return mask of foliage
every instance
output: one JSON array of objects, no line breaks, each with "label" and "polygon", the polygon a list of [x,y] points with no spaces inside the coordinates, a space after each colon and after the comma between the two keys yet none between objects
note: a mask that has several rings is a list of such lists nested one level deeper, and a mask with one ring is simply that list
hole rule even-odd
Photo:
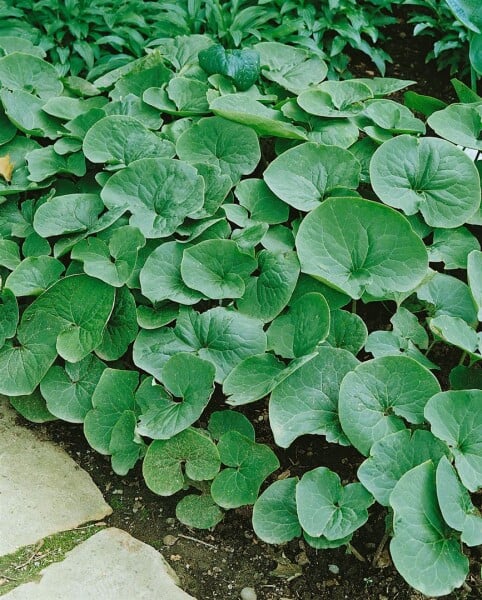
[{"label": "foliage", "polygon": [[[140,461],[148,488],[162,496],[180,493],[176,516],[190,527],[212,528],[229,509],[253,504],[253,525],[261,539],[280,544],[301,535],[316,549],[344,546],[367,520],[374,500],[391,509],[393,561],[408,583],[430,595],[446,594],[463,583],[469,564],[459,544],[479,545],[481,519],[469,496],[482,486],[480,363],[482,359],[481,252],[475,229],[482,224],[480,170],[456,144],[480,148],[481,98],[445,107],[417,95],[408,96],[439,137],[425,136],[426,124],[407,107],[385,97],[414,83],[395,79],[325,80],[328,68],[318,54],[274,42],[261,42],[249,50],[261,58],[256,82],[244,91],[233,73],[200,66],[213,43],[206,35],[173,37],[148,54],[93,80],[63,78],[34,51],[12,52],[0,59],[0,278],[0,393],[8,395],[21,414],[36,421],[58,418],[81,424],[91,447],[111,458],[113,471],[123,476]],[[273,475],[281,463],[271,447],[258,441],[242,406],[260,400],[267,409],[276,446],[287,448],[301,435],[325,436],[329,442],[353,446],[360,454],[359,481],[342,482],[337,474],[322,465],[287,479]],[[434,345],[463,358],[450,374],[451,389],[443,391],[433,372],[441,367]],[[391,313],[389,328],[371,331],[356,312],[357,301]],[[212,412],[224,396],[231,407]],[[244,54],[227,53],[238,67]]]}]

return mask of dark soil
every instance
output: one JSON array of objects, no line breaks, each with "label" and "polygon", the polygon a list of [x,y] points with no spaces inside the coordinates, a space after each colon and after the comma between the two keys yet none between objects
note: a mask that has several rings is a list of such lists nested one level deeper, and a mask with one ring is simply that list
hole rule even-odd
[{"label": "dark soil", "polygon": [[[354,535],[351,551],[344,548],[327,551],[316,551],[299,539],[282,546],[270,546],[256,539],[251,527],[251,507],[230,511],[213,532],[187,529],[175,519],[175,506],[179,498],[160,498],[146,488],[139,466],[124,479],[112,473],[109,458],[99,455],[89,447],[79,426],[58,421],[41,426],[45,436],[56,441],[90,474],[114,510],[113,515],[106,520],[107,525],[121,528],[161,551],[179,575],[184,589],[197,598],[216,599],[239,598],[242,587],[255,587],[258,600],[339,600],[343,599],[390,600],[421,600],[423,596],[409,587],[397,573],[391,562],[387,546],[378,548],[384,536],[386,511],[378,506],[372,508],[370,521]],[[394,64],[387,67],[387,76],[418,80],[413,90],[449,101],[454,100],[448,74],[437,72],[434,67],[423,62],[431,43],[422,38],[411,38],[411,27],[402,21],[392,29],[392,41],[383,45],[394,59]],[[353,481],[362,458],[354,449],[327,444],[322,437],[307,436],[297,440],[286,452],[276,448],[285,476],[299,475],[316,466],[325,465],[339,473],[344,482]],[[268,419],[266,401],[247,406],[245,412],[256,425],[257,441],[273,445]],[[473,568],[466,587],[446,597],[455,600],[481,598],[482,590],[475,565],[481,562],[476,550],[472,550],[471,561]],[[358,307],[372,330],[386,327],[390,313],[382,314],[378,304],[376,316],[369,307]],[[353,55],[351,70],[358,76],[373,76],[377,74],[362,55]],[[451,368],[455,363],[453,354],[431,356],[435,361]]]}]

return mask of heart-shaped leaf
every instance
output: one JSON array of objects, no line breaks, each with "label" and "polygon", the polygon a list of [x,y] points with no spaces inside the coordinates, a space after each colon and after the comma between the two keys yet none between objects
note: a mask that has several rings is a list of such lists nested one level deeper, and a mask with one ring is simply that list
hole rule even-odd
[{"label": "heart-shaped leaf", "polygon": [[230,431],[236,431],[246,437],[247,437],[253,441],[255,440],[255,430],[249,419],[242,414],[233,410],[225,410],[221,411],[216,411],[211,414],[208,425],[209,432],[214,440],[218,440],[226,433]]},{"label": "heart-shaped leaf", "polygon": [[330,315],[330,326],[329,333],[326,339],[326,343],[333,347],[347,350],[356,356],[360,350],[364,347],[367,340],[368,331],[363,319],[356,314],[342,310],[333,310]]},{"label": "heart-shaped leaf", "polygon": [[296,506],[296,490],[297,478],[288,478],[286,479],[277,481],[270,485],[258,498],[253,508],[253,514],[252,518],[254,531],[259,538],[268,543],[275,544],[280,544],[285,543],[301,535],[301,527],[298,518]]},{"label": "heart-shaped leaf", "polygon": [[219,44],[214,44],[208,48],[200,51],[198,56],[200,66],[210,75],[217,74],[221,74],[231,79],[239,90],[246,90],[252,86],[259,77],[260,65],[260,57],[257,51],[249,49],[243,49],[225,50],[223,46]]},{"label": "heart-shaped leaf", "polygon": [[176,507],[176,517],[180,522],[189,527],[200,529],[210,529],[219,523],[224,518],[224,513],[214,501],[211,496],[206,494],[200,495],[191,494],[182,498]]},{"label": "heart-shaped leaf", "polygon": [[125,354],[129,346],[134,340],[138,332],[136,305],[134,298],[126,286],[116,289],[114,307],[103,332],[101,343],[95,349],[95,353],[102,359],[108,361],[116,360]]},{"label": "heart-shaped leaf", "polygon": [[0,58],[0,79],[3,87],[12,90],[20,90],[25,91],[43,98],[48,98],[60,95],[62,93],[63,87],[58,74],[54,66],[38,57],[31,54],[25,54],[21,52],[14,52]]},{"label": "heart-shaped leaf", "polygon": [[115,424],[112,430],[109,446],[109,452],[112,456],[111,461],[113,471],[118,475],[126,475],[130,469],[134,467],[142,451],[143,447],[140,440],[136,434],[136,416],[134,412],[130,410],[125,410]]}]

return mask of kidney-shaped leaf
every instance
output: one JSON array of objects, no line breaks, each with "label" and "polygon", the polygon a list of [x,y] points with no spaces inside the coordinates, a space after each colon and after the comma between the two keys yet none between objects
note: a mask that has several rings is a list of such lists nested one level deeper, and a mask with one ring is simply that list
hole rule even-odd
[{"label": "kidney-shaped leaf", "polygon": [[195,494],[191,494],[182,498],[176,506],[176,516],[179,521],[189,527],[200,529],[210,529],[219,523],[224,516],[224,512],[220,508],[213,500],[211,496],[206,494],[199,495]]},{"label": "kidney-shaped leaf", "polygon": [[99,215],[104,209],[103,203],[97,194],[84,193],[56,196],[39,206],[34,215],[33,226],[36,232],[44,238],[79,232],[88,231],[97,221]]},{"label": "kidney-shaped leaf", "polygon": [[389,292],[412,291],[425,276],[428,266],[427,252],[422,241],[413,231],[408,221],[397,212],[381,204],[357,198],[331,198],[307,215],[300,225],[296,241],[302,272],[319,278],[354,298],[359,298],[366,292],[379,299]]},{"label": "kidney-shaped leaf", "polygon": [[352,444],[363,454],[367,456],[372,445],[387,435],[406,428],[403,418],[412,424],[421,424],[424,419],[424,408],[429,399],[440,390],[440,385],[432,373],[413,359],[405,356],[385,356],[361,364],[352,372],[347,374],[341,383],[338,408],[340,421],[344,432]]},{"label": "kidney-shaped leaf", "polygon": [[307,142],[284,152],[272,162],[264,172],[264,179],[271,191],[288,204],[299,210],[309,211],[318,206],[321,200],[338,187],[354,189],[358,188],[360,173],[360,166],[357,160],[349,151],[342,148]]},{"label": "kidney-shaped leaf", "polygon": [[201,208],[204,198],[204,180],[193,167],[179,160],[160,158],[144,158],[133,162],[126,168],[116,173],[108,180],[101,193],[102,200],[109,209],[121,208],[132,213],[130,224],[139,228],[146,238],[166,237],[172,234],[188,215]]},{"label": "kidney-shaped leaf", "polygon": [[155,493],[162,496],[170,496],[183,488],[186,476],[195,481],[200,481],[214,479],[220,468],[220,461],[218,449],[208,436],[200,430],[190,428],[181,432],[169,440],[155,440],[148,448],[143,464],[143,476],[148,487]]},{"label": "kidney-shaped leaf", "polygon": [[268,446],[256,443],[236,431],[230,431],[221,437],[218,444],[218,449],[222,463],[228,467],[220,472],[213,481],[211,488],[211,494],[216,503],[225,508],[234,508],[255,502],[261,485],[265,478],[279,467],[279,462],[276,456]]},{"label": "kidney-shaped leaf", "polygon": [[349,535],[362,526],[368,519],[368,508],[373,504],[374,500],[370,493],[359,483],[353,483],[343,487],[337,474],[325,467],[319,467],[304,474],[296,486],[296,504],[299,521],[304,531],[314,537],[324,536],[329,540],[338,540]]},{"label": "kidney-shaped leaf", "polygon": [[392,492],[390,502],[394,512],[394,536],[390,545],[391,556],[397,569],[409,584],[427,596],[441,596],[451,593],[453,589],[462,585],[468,572],[468,561],[461,551],[459,541],[445,523],[438,505],[436,492],[435,469],[431,462],[427,461],[415,467],[403,475]]},{"label": "kidney-shaped leaf", "polygon": [[472,160],[464,152],[447,141],[436,138],[418,138],[407,135],[400,135],[386,142],[375,152],[370,164],[370,177],[375,192],[384,203],[402,210],[405,214],[410,215],[421,212],[427,224],[433,227],[454,228],[463,225],[477,210],[480,204],[481,193],[479,176]]},{"label": "kidney-shaped leaf", "polygon": [[194,355],[186,353],[176,353],[165,363],[163,370],[163,382],[165,387],[176,400],[157,392],[158,386],[148,379],[144,381],[138,393],[143,395],[143,401],[149,406],[142,412],[138,428],[139,433],[154,439],[169,439],[195,422],[199,418],[206,407],[214,390],[215,369],[212,363],[203,360]]},{"label": "kidney-shaped leaf", "polygon": [[358,477],[362,483],[372,494],[379,503],[385,506],[389,506],[390,495],[399,479],[408,471],[414,467],[428,460],[432,460],[436,464],[442,456],[448,453],[447,447],[430,432],[423,430],[416,430],[412,433],[408,428],[388,435],[373,444],[370,451],[370,456],[360,466],[357,473]]},{"label": "kidney-shaped leaf", "polygon": [[451,104],[451,105],[442,110],[433,113],[427,121],[429,126],[441,137],[456,144],[469,148],[478,150],[482,150],[482,142],[480,135],[482,127],[481,118],[481,109],[480,105]]},{"label": "kidney-shaped leaf", "polygon": [[296,490],[297,478],[288,478],[286,479],[277,481],[270,485],[258,498],[253,508],[253,514],[252,519],[254,531],[259,538],[268,543],[275,544],[282,544],[291,540],[301,535],[301,527],[298,518],[296,506]]},{"label": "kidney-shaped leaf", "polygon": [[320,347],[317,355],[279,384],[272,393],[269,406],[269,417],[276,444],[286,449],[297,437],[307,434],[325,435],[330,442],[337,442],[347,446],[348,442],[342,431],[338,418],[338,399],[340,384],[346,374],[354,369],[360,363],[349,351],[327,347]]},{"label": "kidney-shaped leaf", "polygon": [[425,408],[425,417],[430,423],[433,434],[448,444],[455,459],[455,465],[464,486],[474,493],[482,484],[482,390],[458,390],[438,393],[431,398]]},{"label": "kidney-shaped leaf", "polygon": [[25,54],[21,52],[14,52],[5,56],[0,59],[0,80],[2,87],[12,90],[22,90],[38,96],[42,98],[47,98],[58,96],[62,93],[63,87],[59,75],[53,66],[40,58],[31,54]]}]

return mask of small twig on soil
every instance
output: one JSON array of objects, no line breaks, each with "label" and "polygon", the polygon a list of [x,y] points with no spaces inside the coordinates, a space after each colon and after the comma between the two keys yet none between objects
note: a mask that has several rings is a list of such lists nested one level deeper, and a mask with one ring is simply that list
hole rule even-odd
[{"label": "small twig on soil", "polygon": [[365,557],[349,543],[347,545],[348,550],[360,561],[362,562],[366,562],[365,559]]},{"label": "small twig on soil", "polygon": [[10,581],[18,581],[18,579],[14,578],[2,573],[0,573],[0,579],[4,579]]},{"label": "small twig on soil", "polygon": [[217,549],[217,546],[214,545],[206,542],[202,540],[189,536],[181,534],[178,534],[178,538],[179,537],[192,541],[199,543],[206,546],[210,548]]},{"label": "small twig on soil", "polygon": [[374,554],[372,561],[372,566],[375,567],[377,566],[379,559],[389,538],[389,533],[386,531],[383,536]]},{"label": "small twig on soil", "polygon": [[44,542],[44,540],[41,540],[36,546],[33,552],[29,558],[28,559],[28,560],[21,564],[15,566],[15,570],[19,570],[27,566],[35,559],[38,554],[38,553]]},{"label": "small twig on soil", "polygon": [[472,589],[465,581],[462,585],[463,588],[466,592],[471,593],[472,591]]}]

